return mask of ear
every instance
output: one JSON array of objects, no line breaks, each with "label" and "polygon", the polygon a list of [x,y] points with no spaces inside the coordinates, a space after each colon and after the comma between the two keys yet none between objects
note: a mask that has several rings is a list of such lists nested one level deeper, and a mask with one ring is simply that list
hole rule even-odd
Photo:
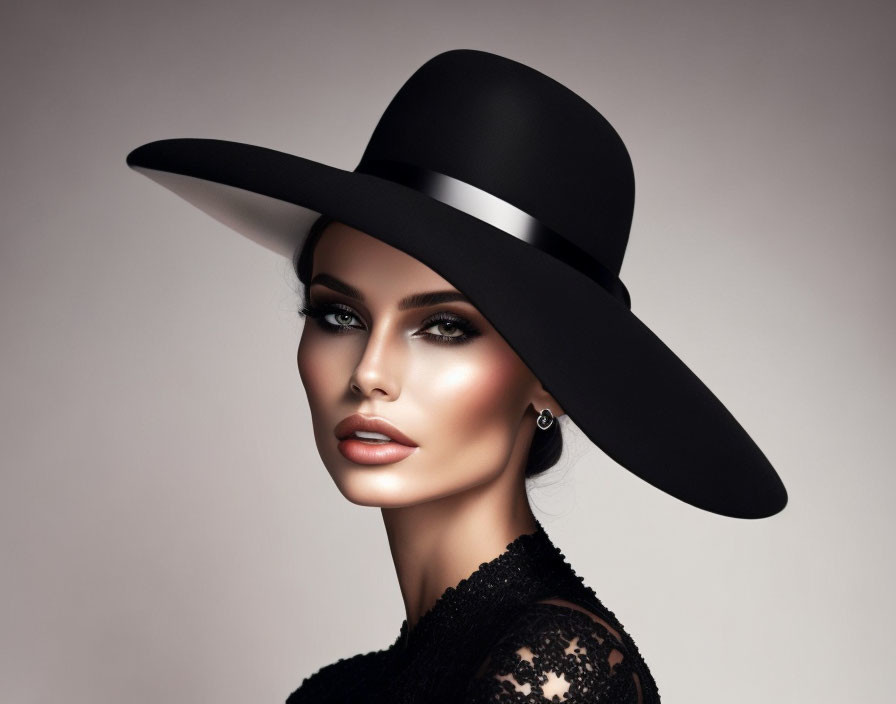
[{"label": "ear", "polygon": [[565,411],[561,407],[554,397],[545,390],[543,386],[539,384],[536,392],[530,400],[531,405],[534,407],[536,415],[546,408],[549,409],[554,416],[557,417],[564,415]]}]

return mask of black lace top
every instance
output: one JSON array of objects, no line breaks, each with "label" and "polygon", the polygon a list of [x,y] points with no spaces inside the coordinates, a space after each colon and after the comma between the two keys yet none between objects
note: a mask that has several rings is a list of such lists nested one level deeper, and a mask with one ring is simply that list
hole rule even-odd
[{"label": "black lace top", "polygon": [[613,613],[600,602],[593,590],[584,585],[538,522],[536,533],[519,535],[500,556],[480,567],[455,587],[449,587],[409,633],[406,619],[395,642],[387,648],[342,659],[315,672],[287,700],[287,704],[357,703],[480,704],[542,704],[546,702],[626,704],[653,704],[660,702],[657,687],[636,646]]}]

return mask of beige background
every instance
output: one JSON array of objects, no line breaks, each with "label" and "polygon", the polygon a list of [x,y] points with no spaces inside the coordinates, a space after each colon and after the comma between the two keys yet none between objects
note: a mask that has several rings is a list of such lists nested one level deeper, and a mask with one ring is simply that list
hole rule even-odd
[{"label": "beige background", "polygon": [[261,144],[352,169],[387,101],[417,66],[443,49],[482,48],[528,63],[577,91],[609,117],[631,148],[638,184],[636,215],[622,276],[633,295],[633,309],[722,398],[777,467],[791,494],[788,509],[769,520],[738,522],[694,509],[651,488],[586,444],[573,450],[532,495],[537,514],[571,563],[630,630],[657,679],[664,702],[712,703],[886,701],[892,688],[894,559],[893,366],[894,13],[886,2],[384,2],[4,3],[0,25],[2,158],[0,266],[0,565],[0,701],[7,703],[280,702],[320,665],[393,642],[404,614],[378,510],[350,505],[334,488],[317,455],[294,357],[300,333],[296,288],[287,262],[242,238],[124,166],[128,150],[158,137],[207,136]]}]

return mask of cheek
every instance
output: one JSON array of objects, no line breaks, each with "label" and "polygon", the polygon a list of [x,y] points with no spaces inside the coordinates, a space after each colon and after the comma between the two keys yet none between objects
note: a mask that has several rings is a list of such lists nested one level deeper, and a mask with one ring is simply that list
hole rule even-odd
[{"label": "cheek", "polygon": [[493,441],[515,430],[522,408],[525,391],[526,368],[515,355],[495,346],[481,345],[474,350],[472,343],[469,349],[424,355],[413,362],[410,377],[411,383],[405,385],[403,394],[413,394],[413,405],[419,407],[420,417],[432,421],[426,423],[426,431],[430,440],[437,443],[442,439],[454,445],[461,439],[467,447],[480,442]]},{"label": "cheek", "polygon": [[314,381],[317,376],[318,365],[314,353],[314,346],[308,326],[307,321],[303,330],[298,349],[297,356],[297,363],[300,379],[310,402],[314,393]]},{"label": "cheek", "polygon": [[306,323],[306,327],[303,331],[297,354],[297,362],[299,375],[307,395],[310,406],[313,412],[327,409],[344,391],[344,361],[340,356],[341,352],[338,346],[328,345],[320,332],[308,327],[314,323]]}]

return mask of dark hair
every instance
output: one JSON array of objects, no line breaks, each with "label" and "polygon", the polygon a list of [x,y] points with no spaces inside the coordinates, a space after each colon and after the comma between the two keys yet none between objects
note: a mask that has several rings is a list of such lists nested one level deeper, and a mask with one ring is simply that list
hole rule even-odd
[{"label": "dark hair", "polygon": [[[549,429],[543,430],[536,428],[529,451],[525,471],[525,478],[533,477],[540,474],[556,464],[561,455],[563,444],[559,423],[556,419]],[[293,268],[303,287],[304,303],[309,300],[308,288],[312,270],[314,249],[324,229],[333,222],[333,218],[322,214],[311,227],[302,245],[295,252],[293,258]]]}]

